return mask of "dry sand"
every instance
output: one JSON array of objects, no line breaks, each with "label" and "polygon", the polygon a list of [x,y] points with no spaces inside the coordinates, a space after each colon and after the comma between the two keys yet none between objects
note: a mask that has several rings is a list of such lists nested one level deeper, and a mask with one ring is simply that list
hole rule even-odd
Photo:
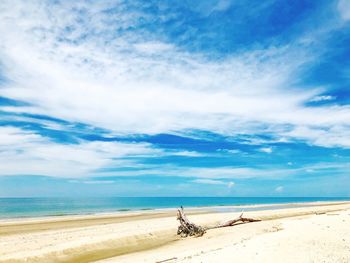
[{"label": "dry sand", "polygon": [[[75,216],[51,218],[16,220],[1,220],[0,225],[0,262],[130,262],[134,263],[143,262],[162,262],[166,263],[179,262],[313,262],[350,262],[350,202],[344,203],[316,203],[311,206],[273,210],[246,212],[246,216],[263,219],[262,222],[243,224],[232,227],[210,230],[202,238],[191,238],[181,239],[176,236],[177,223],[174,210],[158,211],[87,216]],[[237,217],[238,213],[210,213],[202,211],[192,210],[189,219],[199,224],[208,225]]]}]

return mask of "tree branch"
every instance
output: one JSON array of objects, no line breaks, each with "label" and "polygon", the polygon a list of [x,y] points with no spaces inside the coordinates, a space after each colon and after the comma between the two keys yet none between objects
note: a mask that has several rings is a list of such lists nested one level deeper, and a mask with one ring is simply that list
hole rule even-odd
[{"label": "tree branch", "polygon": [[182,237],[193,236],[200,237],[198,236],[202,236],[208,231],[206,230],[219,228],[232,226],[239,222],[245,223],[262,221],[258,219],[248,218],[243,217],[243,212],[238,218],[231,220],[227,221],[223,223],[209,227],[203,227],[190,222],[186,215],[182,206],[181,206],[177,213],[177,218],[180,222],[180,226],[178,228],[177,234],[181,236]]}]

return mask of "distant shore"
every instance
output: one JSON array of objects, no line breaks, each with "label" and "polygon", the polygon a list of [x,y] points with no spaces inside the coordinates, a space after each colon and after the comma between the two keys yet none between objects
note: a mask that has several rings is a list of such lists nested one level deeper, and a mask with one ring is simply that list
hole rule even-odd
[{"label": "distant shore", "polygon": [[[109,262],[159,262],[163,260],[170,262],[215,262],[248,262],[309,262],[314,257],[317,262],[350,262],[350,202],[317,202],[300,204],[284,204],[283,208],[278,207],[282,204],[270,205],[242,206],[245,215],[263,220],[262,222],[239,225],[222,229],[210,230],[202,238],[191,238],[181,239],[176,234],[177,225],[175,209],[169,209],[83,215],[7,220],[0,220],[0,262],[90,262],[94,261]],[[195,222],[204,226],[236,217],[239,212],[217,212],[212,207],[206,208],[186,209],[190,219]],[[283,256],[285,260],[277,261],[270,261],[274,257]],[[262,209],[252,211],[245,210],[253,207]],[[269,261],[264,261],[267,256],[271,257]]]}]

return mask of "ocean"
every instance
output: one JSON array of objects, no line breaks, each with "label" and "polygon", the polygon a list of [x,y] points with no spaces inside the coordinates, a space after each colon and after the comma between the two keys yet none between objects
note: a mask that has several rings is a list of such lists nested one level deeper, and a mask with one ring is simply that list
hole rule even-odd
[{"label": "ocean", "polygon": [[300,203],[322,201],[350,201],[350,197],[346,198],[337,197],[333,198],[329,197],[118,197],[92,198],[87,198],[0,198],[0,219],[11,218],[53,216],[88,214],[103,213],[123,211],[148,210],[170,208],[175,208],[180,206],[189,207],[209,207],[220,206],[218,207],[233,206],[275,204]]}]

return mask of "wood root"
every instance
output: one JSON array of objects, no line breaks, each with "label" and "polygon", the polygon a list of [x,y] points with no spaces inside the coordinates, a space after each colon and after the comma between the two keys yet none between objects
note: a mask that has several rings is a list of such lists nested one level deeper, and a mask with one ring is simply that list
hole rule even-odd
[{"label": "wood root", "polygon": [[197,225],[189,221],[186,215],[185,214],[182,205],[180,209],[178,209],[177,218],[180,222],[180,226],[178,228],[177,235],[179,235],[182,237],[193,236],[200,237],[198,236],[203,236],[206,231],[207,230],[203,227]]},{"label": "wood root", "polygon": [[262,221],[258,219],[256,219],[243,217],[243,212],[238,218],[221,223],[220,224],[208,227],[203,227],[195,224],[189,221],[186,215],[182,206],[180,207],[182,208],[178,209],[177,218],[180,222],[180,226],[178,228],[177,234],[181,236],[182,237],[193,236],[198,237],[203,236],[206,232],[207,230],[225,227],[233,226],[240,222],[242,223],[257,222]]}]

